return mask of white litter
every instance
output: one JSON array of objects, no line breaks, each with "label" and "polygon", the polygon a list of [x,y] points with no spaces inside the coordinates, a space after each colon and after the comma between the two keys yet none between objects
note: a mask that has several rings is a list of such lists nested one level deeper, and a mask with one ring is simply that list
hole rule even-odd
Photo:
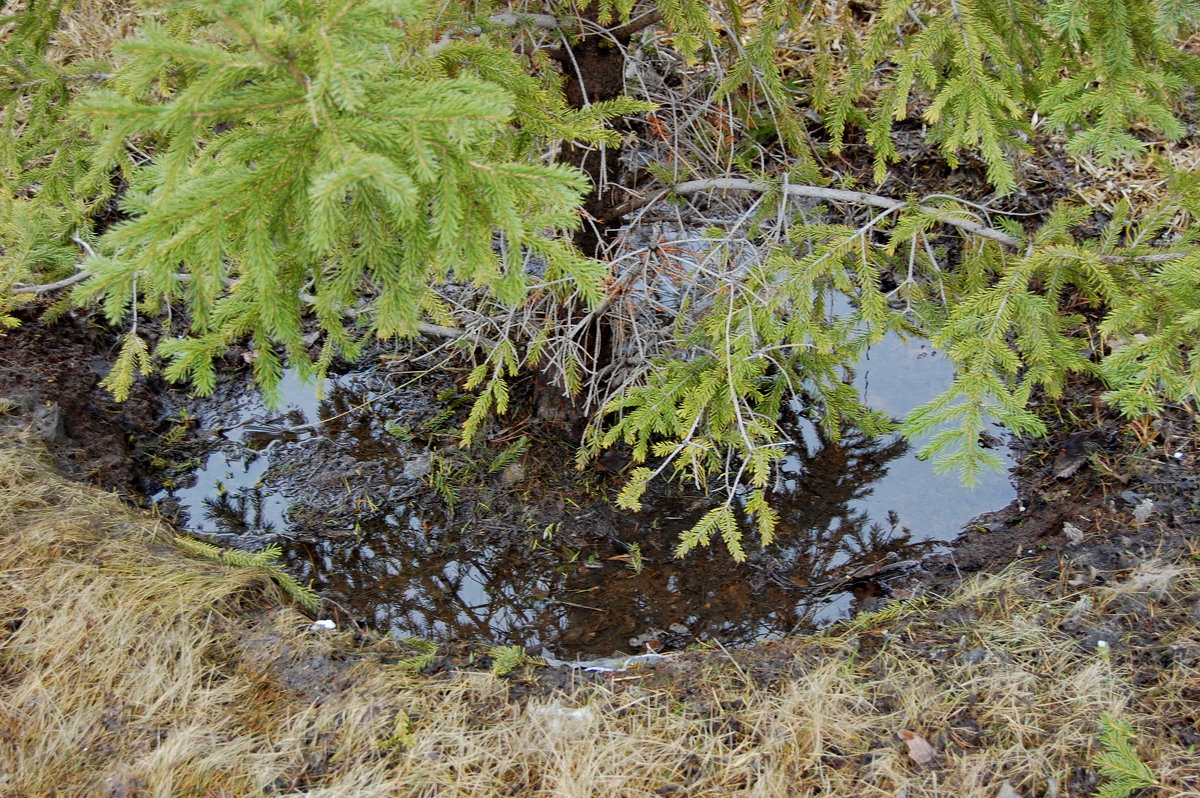
[{"label": "white litter", "polygon": [[596,713],[588,707],[569,708],[558,702],[545,705],[530,704],[527,708],[527,713],[531,720],[539,724],[545,733],[551,736],[576,736],[588,731],[595,723],[597,719]]},{"label": "white litter", "polygon": [[547,651],[543,651],[542,658],[549,667],[566,667],[594,672],[615,672],[622,671],[637,665],[667,659],[670,655],[652,653],[629,656],[613,657],[583,661],[568,661],[556,659]]},{"label": "white litter", "polygon": [[334,621],[330,619],[319,619],[312,624],[309,628],[310,631],[323,631],[321,630],[331,631],[335,629],[336,625]]}]

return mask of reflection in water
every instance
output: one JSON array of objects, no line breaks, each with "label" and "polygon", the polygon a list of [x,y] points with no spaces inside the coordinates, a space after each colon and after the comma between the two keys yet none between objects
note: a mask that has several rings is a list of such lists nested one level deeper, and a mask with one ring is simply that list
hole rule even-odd
[{"label": "reflection in water", "polygon": [[553,564],[552,558],[532,558],[525,551],[489,547],[476,551],[434,551],[414,543],[417,538],[404,532],[412,524],[421,522],[409,515],[406,522],[391,524],[375,522],[360,526],[360,537],[353,540],[321,539],[294,544],[286,554],[292,572],[337,596],[337,600],[377,627],[438,640],[461,639],[524,643],[538,637],[540,627],[553,623],[553,608],[544,600],[554,583],[552,570],[549,579],[539,571]]},{"label": "reflection in water", "polygon": [[[600,607],[601,618],[573,605],[566,605],[560,647],[602,651],[625,647],[628,640],[653,630],[668,630],[667,638],[718,639],[726,644],[743,645],[771,634],[815,627],[830,604],[830,595],[855,587],[855,575],[863,570],[918,557],[930,544],[912,542],[912,534],[892,520],[887,527],[873,520],[857,506],[887,472],[887,464],[908,450],[903,440],[881,441],[848,434],[836,445],[824,440],[810,449],[797,434],[797,445],[784,463],[785,476],[772,498],[781,515],[774,546],[751,553],[749,563],[735,564],[721,547],[694,552],[681,562],[670,556],[678,535],[697,521],[706,507],[679,515],[675,506],[659,504],[653,512],[672,518],[651,536],[636,528],[628,540],[653,543],[653,561],[637,576],[616,573],[610,568],[575,574],[563,582],[567,590]],[[686,633],[670,634],[671,628],[686,627]],[[653,515],[637,518],[649,524]]]},{"label": "reflection in water", "polygon": [[792,579],[818,580],[836,569],[865,565],[881,557],[907,549],[912,534],[906,529],[898,529],[899,518],[889,514],[886,531],[879,519],[872,519],[863,504],[887,474],[889,464],[908,452],[910,446],[901,438],[871,439],[852,429],[847,429],[837,444],[830,442],[819,427],[801,419],[793,427],[793,439],[800,445],[782,463],[773,501],[781,515],[776,545],[767,552],[776,563],[788,563],[804,575]]},{"label": "reflection in water", "polygon": [[[568,551],[536,534],[515,542],[472,532],[484,517],[450,523],[432,511],[419,514],[409,506],[364,512],[352,528],[317,530],[286,523],[285,560],[293,573],[375,627],[437,640],[478,639],[581,657],[637,648],[646,640],[677,645],[715,638],[728,645],[745,645],[766,635],[815,626],[836,595],[856,586],[854,574],[871,565],[912,559],[928,548],[892,517],[885,525],[862,507],[891,462],[907,452],[905,441],[870,439],[849,431],[837,445],[827,441],[815,425],[796,418],[791,427],[796,444],[783,463],[774,498],[781,515],[776,546],[752,553],[749,563],[734,563],[719,545],[677,561],[672,554],[679,533],[695,522],[707,508],[693,496],[659,501],[642,513],[622,517],[596,509],[575,521],[596,531],[585,552]],[[259,537],[273,528],[264,510],[263,490],[254,487],[205,500],[199,525],[245,541],[250,532]],[[629,567],[631,543],[638,545],[643,565],[638,572]],[[344,430],[360,436],[364,421],[348,415]],[[324,418],[334,406],[346,410],[354,405],[336,398],[319,411]]]},{"label": "reflection in water", "polygon": [[[578,509],[563,501],[553,510],[555,485],[532,487],[525,524],[503,526],[490,508],[462,502],[452,520],[441,510],[416,463],[430,456],[417,442],[396,434],[443,410],[430,391],[391,391],[386,376],[375,374],[343,377],[320,403],[311,402],[311,388],[299,387],[310,403],[273,416],[247,399],[230,419],[227,404],[213,427],[269,418],[290,427],[341,414],[336,420],[299,435],[257,425],[233,434],[197,474],[197,484],[172,495],[191,516],[191,529],[214,535],[223,544],[251,548],[278,541],[290,569],[356,618],[381,629],[442,641],[467,638],[579,658],[637,649],[646,643],[678,646],[710,638],[732,646],[844,618],[853,602],[879,588],[870,579],[954,536],[969,517],[1007,502],[1012,489],[1001,475],[975,496],[916,460],[902,438],[871,439],[849,428],[836,445],[797,412],[787,428],[794,444],[779,469],[772,502],[781,514],[775,545],[762,551],[748,547],[749,562],[736,564],[719,545],[676,561],[672,555],[680,532],[694,524],[709,507],[696,495],[650,498],[641,514],[618,513],[599,501]],[[875,386],[885,382],[887,357],[869,367]],[[548,524],[562,522],[556,534],[542,535]]]},{"label": "reflection in water", "polygon": [[270,515],[262,489],[253,487],[237,493],[221,492],[216,497],[203,499],[204,518],[226,534],[240,538],[269,535],[275,531],[275,521]]}]

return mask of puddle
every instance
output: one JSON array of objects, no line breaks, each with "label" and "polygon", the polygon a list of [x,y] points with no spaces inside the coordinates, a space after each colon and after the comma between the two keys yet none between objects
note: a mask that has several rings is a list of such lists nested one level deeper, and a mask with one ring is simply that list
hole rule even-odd
[{"label": "puddle", "polygon": [[[270,413],[249,393],[222,395],[190,406],[201,429],[224,429],[189,486],[163,492],[154,498],[183,512],[190,530],[228,546],[252,549],[279,542],[290,570],[330,599],[334,614],[404,636],[517,645],[569,659],[686,645],[713,638],[730,647],[829,623],[852,613],[855,602],[879,591],[878,580],[953,538],[972,517],[1007,504],[1015,496],[1006,474],[990,473],[972,490],[952,476],[937,475],[900,439],[869,439],[850,431],[834,446],[808,421],[793,418],[790,431],[797,444],[782,465],[774,499],[781,516],[777,544],[763,551],[748,547],[749,562],[735,564],[718,545],[678,561],[671,556],[679,535],[709,508],[699,496],[651,496],[639,515],[615,511],[570,466],[570,452],[530,449],[524,461],[530,474],[508,483],[508,472],[491,475],[487,492],[464,491],[451,514],[432,484],[450,453],[426,449],[420,432],[448,419],[435,395],[444,385],[413,385],[379,370],[342,376],[327,386],[328,399],[316,400],[313,387],[289,375],[283,389],[288,406]],[[869,404],[898,415],[936,395],[952,379],[952,368],[924,343],[890,337],[872,349],[855,377]]]}]

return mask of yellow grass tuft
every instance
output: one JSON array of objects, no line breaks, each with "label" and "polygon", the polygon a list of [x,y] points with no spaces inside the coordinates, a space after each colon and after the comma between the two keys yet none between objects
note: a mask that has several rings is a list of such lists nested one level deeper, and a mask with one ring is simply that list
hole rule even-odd
[{"label": "yellow grass tuft", "polygon": [[114,0],[77,0],[67,8],[51,43],[48,55],[51,61],[62,65],[87,61],[100,62],[111,60],[114,44],[134,34],[141,16],[138,4]]}]

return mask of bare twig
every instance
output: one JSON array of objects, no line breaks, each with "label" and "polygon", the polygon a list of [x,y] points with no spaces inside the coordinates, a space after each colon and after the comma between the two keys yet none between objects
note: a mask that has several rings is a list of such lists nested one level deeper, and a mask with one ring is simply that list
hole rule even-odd
[{"label": "bare twig", "polygon": [[[547,30],[558,30],[561,26],[560,21],[552,15],[546,14],[504,12],[489,16],[488,22],[495,25],[505,27],[515,27],[526,25]],[[478,29],[474,29],[475,33],[479,33]],[[468,29],[468,33],[473,32]]]},{"label": "bare twig", "polygon": [[[687,196],[712,191],[767,192],[775,187],[770,183],[739,178],[706,178],[677,184],[661,191],[655,195],[632,199],[610,212],[609,216],[616,217],[658,201],[670,194]],[[895,198],[863,192],[800,184],[789,184],[781,188],[787,196],[812,198],[851,203],[895,210],[905,207],[909,203]],[[1003,232],[971,220],[952,217],[941,219],[945,223],[1014,248],[1019,248],[1024,245],[1020,240]],[[922,210],[937,212],[935,208],[919,205]]]},{"label": "bare twig", "polygon": [[[766,192],[776,187],[768,182],[726,177],[701,179],[683,182],[654,193],[631,199],[606,214],[610,218],[616,218],[655,203],[672,194],[686,196],[712,191]],[[905,201],[891,197],[863,192],[808,185],[786,184],[779,188],[787,196],[829,200],[896,210],[909,205]],[[970,219],[942,215],[939,220],[943,223],[997,242],[1013,249],[1022,249],[1026,243],[1000,230]],[[1188,252],[1161,252],[1148,254],[1127,256],[1097,253],[1096,258],[1102,262],[1114,264],[1133,262],[1154,264],[1173,261],[1187,256]],[[917,203],[917,209],[936,214],[940,209]],[[959,200],[940,193],[937,197]]]},{"label": "bare twig", "polygon": [[612,37],[621,42],[627,41],[629,37],[645,28],[655,24],[662,19],[662,12],[658,10],[654,10],[634,19],[627,23],[616,28],[612,29],[608,32]]},{"label": "bare twig", "polygon": [[48,293],[72,286],[81,282],[90,275],[85,272],[81,271],[69,277],[52,283],[37,285],[25,285],[17,283],[14,287],[14,293],[21,294],[39,294]]}]

